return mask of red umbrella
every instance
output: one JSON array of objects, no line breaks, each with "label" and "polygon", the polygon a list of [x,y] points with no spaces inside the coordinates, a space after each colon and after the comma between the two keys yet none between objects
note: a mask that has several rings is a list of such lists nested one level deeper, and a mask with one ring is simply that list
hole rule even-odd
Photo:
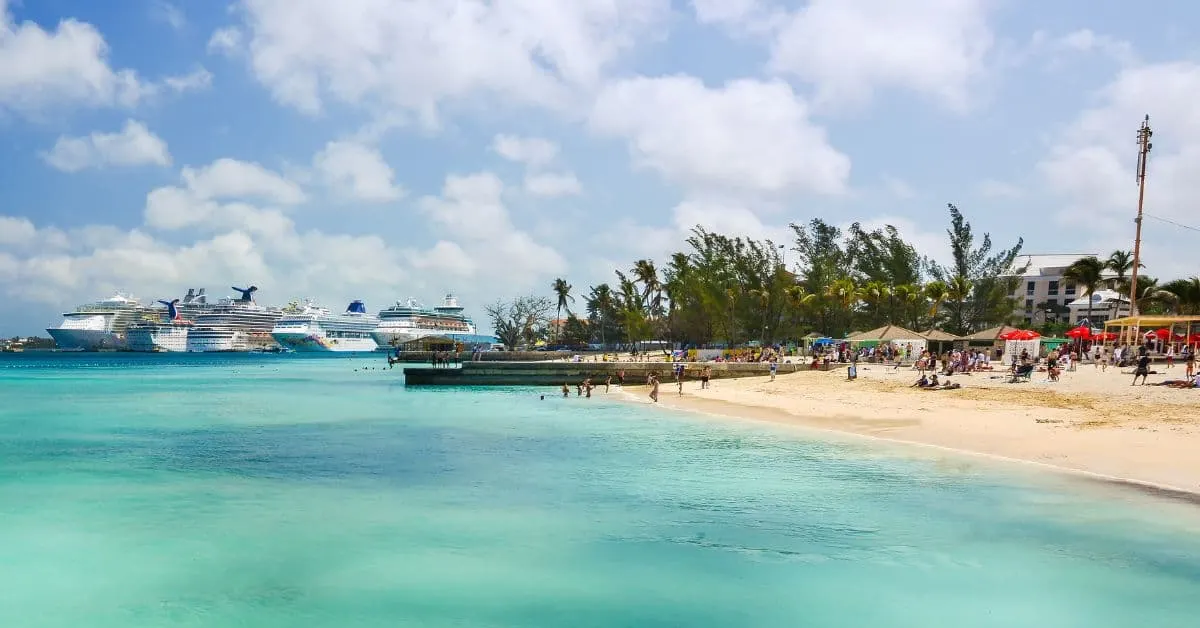
[{"label": "red umbrella", "polygon": [[1110,341],[1115,340],[1119,337],[1116,333],[1110,332],[1100,332],[1092,336],[1092,340],[1103,341]]},{"label": "red umbrella", "polygon": [[1019,329],[1003,333],[998,337],[1003,340],[1010,340],[1023,341],[1036,339],[1041,337],[1039,333],[1031,330],[1019,330]]},{"label": "red umbrella", "polygon": [[1170,337],[1171,333],[1169,329],[1165,328],[1161,328],[1154,331],[1153,335],[1161,339],[1165,339]]},{"label": "red umbrella", "polygon": [[1093,335],[1090,328],[1081,325],[1080,327],[1074,328],[1065,332],[1065,336],[1076,339],[1085,340],[1093,338]]}]

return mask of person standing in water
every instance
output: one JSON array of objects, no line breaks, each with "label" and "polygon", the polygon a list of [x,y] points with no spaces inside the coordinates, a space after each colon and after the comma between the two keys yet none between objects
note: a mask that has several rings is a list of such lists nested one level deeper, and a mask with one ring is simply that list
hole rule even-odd
[{"label": "person standing in water", "polygon": [[569,396],[570,389],[567,383],[564,383],[561,388],[564,399],[565,398]]},{"label": "person standing in water", "polygon": [[659,392],[659,381],[657,377],[653,375],[649,375],[649,382],[651,386],[651,390],[649,396],[652,401],[656,403],[658,402]]}]

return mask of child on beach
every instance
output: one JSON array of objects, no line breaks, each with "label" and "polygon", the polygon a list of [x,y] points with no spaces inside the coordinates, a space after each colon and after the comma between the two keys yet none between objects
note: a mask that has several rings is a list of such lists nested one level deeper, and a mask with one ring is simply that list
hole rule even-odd
[{"label": "child on beach", "polygon": [[1143,353],[1137,360],[1136,365],[1135,376],[1132,385],[1136,385],[1139,377],[1142,377],[1142,385],[1146,385],[1149,372],[1150,357],[1147,353]]},{"label": "child on beach", "polygon": [[769,368],[770,380],[771,382],[775,381],[776,376],[778,367],[778,363],[773,359],[770,363]]}]

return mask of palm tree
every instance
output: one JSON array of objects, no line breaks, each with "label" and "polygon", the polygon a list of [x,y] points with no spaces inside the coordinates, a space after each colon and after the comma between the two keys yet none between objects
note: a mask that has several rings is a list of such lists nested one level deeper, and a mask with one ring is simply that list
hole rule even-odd
[{"label": "palm tree", "polygon": [[[1128,275],[1133,267],[1133,257],[1132,252],[1123,250],[1117,250],[1112,252],[1104,264],[1105,269],[1110,270],[1116,273],[1114,283],[1117,290],[1124,294],[1128,291],[1129,287]],[[1139,264],[1139,268],[1144,268],[1144,264]]]},{"label": "palm tree", "polygon": [[1174,308],[1177,314],[1195,314],[1200,311],[1200,277],[1192,277],[1188,279],[1177,279],[1162,285],[1160,290],[1174,296]]},{"label": "palm tree", "polygon": [[941,304],[945,302],[948,297],[948,290],[946,284],[941,281],[931,281],[924,286],[924,295],[930,302],[929,316],[931,319],[931,327],[935,327],[936,318]]},{"label": "palm tree", "polygon": [[562,321],[561,314],[565,308],[569,316],[571,313],[569,303],[574,303],[575,299],[570,293],[572,287],[564,278],[556,278],[552,284],[552,288],[557,296],[557,316],[558,322],[556,326],[556,335],[561,336]]},{"label": "palm tree", "polygon": [[[917,326],[917,322],[909,319],[920,316],[914,312],[913,305],[916,303],[921,295],[921,290],[918,286],[910,284],[902,284],[894,287],[891,291],[894,301],[893,305],[899,303],[901,315],[898,320],[903,321],[905,325],[910,325]],[[892,318],[896,318],[893,311],[889,316]]]},{"label": "palm tree", "polygon": [[[874,318],[879,319],[879,313],[883,310],[883,303],[890,300],[892,293],[891,289],[885,284],[879,281],[871,281],[864,285],[861,290],[861,296],[873,310]],[[890,319],[890,311],[886,317],[888,323],[892,322]],[[870,322],[873,324],[879,322],[879,320],[875,320]]]},{"label": "palm tree", "polygon": [[1074,282],[1077,286],[1081,287],[1088,301],[1087,312],[1087,317],[1090,322],[1092,314],[1092,297],[1095,291],[1101,284],[1103,280],[1103,272],[1108,266],[1094,255],[1077,260],[1066,269],[1063,275],[1064,279]]},{"label": "palm tree", "polygon": [[648,259],[642,259],[635,262],[634,266],[631,270],[635,283],[640,283],[642,287],[641,298],[642,302],[648,309],[651,315],[659,315],[662,305],[662,285],[658,277],[657,270],[653,261]]}]

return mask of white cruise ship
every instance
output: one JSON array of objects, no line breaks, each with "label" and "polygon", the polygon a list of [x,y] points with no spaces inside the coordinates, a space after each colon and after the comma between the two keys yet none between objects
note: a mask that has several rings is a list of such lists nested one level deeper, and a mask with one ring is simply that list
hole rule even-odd
[{"label": "white cruise ship", "polygon": [[380,320],[368,313],[363,302],[355,299],[342,314],[333,314],[327,309],[308,302],[296,313],[286,313],[276,324],[270,335],[282,346],[300,352],[372,352],[378,347],[372,335]]},{"label": "white cruise ship", "polygon": [[473,335],[477,333],[475,324],[464,312],[464,308],[458,305],[457,299],[451,294],[447,294],[442,305],[429,309],[422,306],[412,299],[394,305],[379,312],[379,324],[373,334],[375,342],[381,347],[395,347],[411,341],[433,336]]},{"label": "white cruise ship", "polygon": [[187,352],[244,351],[267,348],[275,345],[270,333],[283,313],[280,309],[261,306],[254,302],[253,295],[258,289],[255,285],[246,289],[232,288],[241,294],[238,298],[224,298],[204,309],[202,314],[197,316],[187,336]]},{"label": "white cruise ship", "polygon": [[64,313],[62,321],[56,326],[46,330],[60,349],[79,351],[119,350],[126,346],[126,332],[129,326],[153,315],[154,311],[127,295],[118,293],[113,296],[97,302],[80,306],[71,312]]},{"label": "white cruise ship", "polygon": [[[184,319],[179,309],[181,302],[180,298],[169,301],[159,300],[158,303],[166,306],[162,321],[146,321],[135,323],[128,328],[127,335],[128,350],[136,352],[183,352],[187,350],[187,341],[189,329],[193,325],[192,321]],[[193,294],[189,291],[189,298]]]}]

